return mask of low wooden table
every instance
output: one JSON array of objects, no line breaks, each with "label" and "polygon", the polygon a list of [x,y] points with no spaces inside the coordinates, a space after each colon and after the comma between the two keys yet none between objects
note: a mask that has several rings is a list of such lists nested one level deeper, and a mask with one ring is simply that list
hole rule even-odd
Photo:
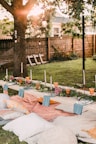
[{"label": "low wooden table", "polygon": [[[64,104],[69,103],[67,104],[72,104],[72,105],[78,101],[76,97],[66,97],[58,96],[54,96],[52,97],[51,98],[51,99],[61,103]],[[43,97],[45,95],[51,95],[51,93],[45,92],[39,92],[39,91],[35,89],[29,88],[30,89],[25,89],[24,92],[31,94],[39,98],[39,97]],[[0,84],[2,87],[6,84],[7,84],[9,89],[13,89],[14,90],[19,91],[20,88],[25,88],[22,86],[20,86],[16,84],[12,84],[12,83],[6,81],[0,80]],[[95,110],[96,112],[96,102],[92,102],[94,103],[87,105],[88,109],[93,110]],[[79,91],[77,88],[76,90],[79,92]],[[89,92],[87,91],[88,92],[84,91],[89,94]],[[96,96],[96,93],[93,95]],[[65,87],[60,86],[63,88]],[[48,86],[50,86],[49,84]]]}]

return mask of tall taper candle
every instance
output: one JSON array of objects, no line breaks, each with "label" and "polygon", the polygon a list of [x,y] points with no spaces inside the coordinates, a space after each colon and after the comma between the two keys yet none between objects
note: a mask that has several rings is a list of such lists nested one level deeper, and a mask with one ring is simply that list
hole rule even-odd
[{"label": "tall taper candle", "polygon": [[6,79],[8,79],[8,69],[6,67]]},{"label": "tall taper candle", "polygon": [[83,70],[83,84],[85,87],[85,70]]},{"label": "tall taper candle", "polygon": [[23,62],[21,62],[21,74],[23,74]]},{"label": "tall taper candle", "polygon": [[8,69],[6,67],[6,74],[8,77]]}]

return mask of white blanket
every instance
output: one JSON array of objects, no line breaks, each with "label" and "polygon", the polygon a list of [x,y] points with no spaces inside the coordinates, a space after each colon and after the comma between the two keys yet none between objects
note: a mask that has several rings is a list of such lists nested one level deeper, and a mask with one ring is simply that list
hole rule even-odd
[{"label": "white blanket", "polygon": [[73,132],[69,129],[63,128],[59,126],[54,126],[54,127],[47,130],[39,134],[29,138],[25,140],[28,144],[38,144],[36,143],[41,144],[77,144],[77,139]]},{"label": "white blanket", "polygon": [[55,119],[53,123],[57,126],[62,126],[62,128],[66,128],[65,127],[69,129],[76,135],[78,139],[82,140],[84,142],[88,142],[94,144],[96,144],[96,139],[93,138],[89,135],[88,134],[86,131],[92,128],[96,127],[96,112],[91,111],[87,111],[82,114],[83,115],[79,115],[68,117],[70,116],[66,117],[61,116]]}]

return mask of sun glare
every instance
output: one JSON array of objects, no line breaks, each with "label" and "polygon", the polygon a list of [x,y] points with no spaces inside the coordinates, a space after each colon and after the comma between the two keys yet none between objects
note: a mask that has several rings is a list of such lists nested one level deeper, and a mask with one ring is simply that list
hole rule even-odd
[{"label": "sun glare", "polygon": [[44,12],[41,6],[37,6],[35,5],[28,15],[28,17],[33,16],[37,16],[43,13]]}]

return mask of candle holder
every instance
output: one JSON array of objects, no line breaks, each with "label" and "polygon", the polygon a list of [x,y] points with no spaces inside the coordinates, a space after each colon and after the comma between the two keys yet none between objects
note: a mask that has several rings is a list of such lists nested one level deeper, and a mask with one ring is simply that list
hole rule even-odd
[{"label": "candle holder", "polygon": [[58,82],[54,82],[54,87],[58,87]]},{"label": "candle holder", "polygon": [[89,88],[89,91],[91,96],[94,95],[95,89],[93,88]]},{"label": "candle holder", "polygon": [[20,77],[18,80],[19,85],[22,85],[23,81]]},{"label": "candle holder", "polygon": [[30,77],[26,77],[25,80],[25,88],[27,89],[31,87],[32,81],[31,82]]},{"label": "candle holder", "polygon": [[67,88],[66,90],[66,94],[69,98],[70,92],[71,90]]},{"label": "candle holder", "polygon": [[25,79],[26,83],[30,83],[30,77],[26,77]]},{"label": "candle holder", "polygon": [[40,90],[40,83],[38,81],[36,84],[36,89],[39,90]]}]

